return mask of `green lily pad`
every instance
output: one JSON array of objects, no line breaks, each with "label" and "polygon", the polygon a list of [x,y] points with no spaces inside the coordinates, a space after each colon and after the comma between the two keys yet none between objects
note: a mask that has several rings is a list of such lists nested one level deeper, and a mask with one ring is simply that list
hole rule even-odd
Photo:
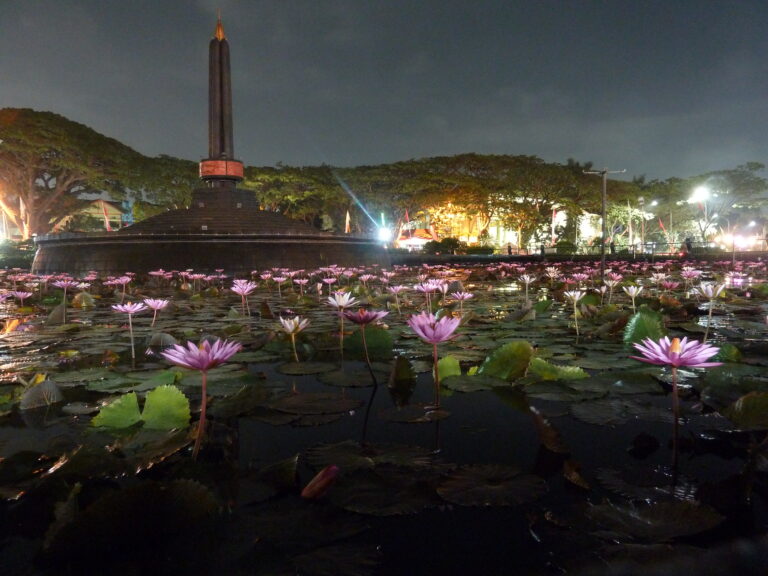
[{"label": "green lily pad", "polygon": [[510,383],[501,379],[488,376],[475,375],[471,376],[467,375],[459,375],[455,376],[451,376],[441,379],[441,386],[454,391],[466,393],[485,390],[489,390],[499,386],[510,386]]},{"label": "green lily pad", "polygon": [[344,441],[333,444],[323,444],[312,447],[305,454],[308,463],[316,469],[320,469],[330,465],[336,465],[346,473],[354,470],[371,468],[382,465],[390,465],[402,467],[409,469],[420,469],[432,467],[434,460],[434,455],[431,451],[419,446],[395,445],[369,445],[361,446],[359,442],[349,441]]},{"label": "green lily pad", "polygon": [[304,415],[317,414],[330,414],[348,412],[356,409],[363,405],[362,401],[353,398],[341,396],[337,394],[319,393],[300,393],[282,397],[274,401],[270,405],[271,408],[278,411]]},{"label": "green lily pad", "polygon": [[122,429],[130,427],[141,421],[141,414],[136,393],[131,392],[120,397],[101,408],[99,414],[93,418],[91,422],[92,426],[109,428],[114,429]]},{"label": "green lily pad", "polygon": [[458,359],[452,355],[448,355],[438,360],[438,372],[441,382],[445,378],[453,376],[461,376],[461,368]]},{"label": "green lily pad", "polygon": [[[365,337],[369,357],[372,361],[377,360],[388,359],[392,357],[393,339],[389,331],[378,325],[368,325],[365,329]],[[364,352],[360,330],[358,329],[344,340],[344,350],[349,352],[349,356],[360,360],[364,359]]]},{"label": "green lily pad", "polygon": [[670,413],[662,412],[652,405],[638,402],[628,398],[606,398],[573,404],[569,407],[571,414],[576,418],[587,423],[597,425],[615,425],[622,424],[632,419],[671,422],[673,417]]},{"label": "green lily pad", "polygon": [[305,375],[325,373],[333,371],[336,367],[334,364],[322,362],[291,362],[277,366],[277,371],[283,374],[290,375]]},{"label": "green lily pad", "polygon": [[64,400],[64,396],[59,387],[52,381],[47,379],[39,383],[25,389],[20,398],[19,407],[20,410],[26,410],[33,409],[54,404]]},{"label": "green lily pad", "polygon": [[588,378],[589,376],[584,370],[578,367],[558,366],[550,363],[540,358],[535,357],[531,359],[528,374],[543,380],[574,380]]},{"label": "green lily pad", "polygon": [[476,465],[462,468],[450,474],[446,480],[437,489],[438,494],[444,499],[454,504],[465,506],[513,506],[532,501],[539,497],[547,491],[547,485],[544,480],[536,476],[521,473],[519,469],[498,465]]},{"label": "green lily pad", "polygon": [[190,402],[176,386],[164,385],[156,388],[147,393],[142,414],[142,419],[144,423],[144,427],[149,429],[168,430],[175,428],[183,428],[189,425],[190,417]]},{"label": "green lily pad", "polygon": [[643,306],[638,312],[631,316],[625,328],[623,339],[624,343],[629,346],[635,343],[639,343],[646,338],[657,341],[667,333],[663,323],[663,317],[660,313]]},{"label": "green lily pad", "polygon": [[386,410],[379,413],[379,417],[384,421],[402,423],[417,424],[421,424],[433,422],[446,418],[451,415],[448,411],[427,406],[414,404]]},{"label": "green lily pad", "polygon": [[705,505],[686,502],[660,502],[649,506],[623,507],[608,503],[591,507],[587,511],[588,518],[620,534],[650,542],[664,542],[680,537],[693,535],[712,529],[721,523],[724,518],[713,509]]},{"label": "green lily pad", "polygon": [[[319,381],[327,385],[346,388],[352,388],[367,387],[374,386],[370,374],[367,369],[357,369],[355,370],[335,370],[322,373],[318,378]],[[383,379],[383,375],[378,376]]]},{"label": "green lily pad", "polygon": [[514,341],[506,344],[496,350],[489,356],[485,360],[478,370],[478,375],[489,376],[509,381],[511,381],[524,375],[528,369],[534,351],[530,343],[526,341]]},{"label": "green lily pad", "polygon": [[327,497],[336,505],[348,511],[375,516],[393,516],[417,514],[426,508],[437,506],[439,501],[434,492],[415,480],[393,475],[383,476],[372,470],[359,470],[353,473],[340,476]]},{"label": "green lily pad", "polygon": [[740,398],[730,406],[723,411],[723,416],[731,420],[738,429],[745,430],[763,430],[768,429],[768,392],[752,392]]}]

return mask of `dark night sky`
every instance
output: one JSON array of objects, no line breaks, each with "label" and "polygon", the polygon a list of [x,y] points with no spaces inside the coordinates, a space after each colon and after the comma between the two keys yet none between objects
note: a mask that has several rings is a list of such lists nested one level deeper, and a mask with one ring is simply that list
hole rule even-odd
[{"label": "dark night sky", "polygon": [[651,178],[683,177],[754,161],[768,163],[768,3],[763,0],[714,1],[394,0],[261,0],[0,0],[0,107],[25,107],[56,112],[130,145],[146,155],[166,154],[198,161],[207,151],[207,50],[219,6],[232,51],[236,155],[248,165],[362,165],[465,152],[537,155],[548,161],[563,162],[569,157]]}]

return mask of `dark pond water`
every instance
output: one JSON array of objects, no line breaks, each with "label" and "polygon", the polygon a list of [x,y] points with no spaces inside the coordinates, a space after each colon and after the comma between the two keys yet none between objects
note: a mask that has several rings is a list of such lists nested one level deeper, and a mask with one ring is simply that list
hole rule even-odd
[{"label": "dark pond water", "polygon": [[[676,438],[671,406],[669,369],[630,360],[631,348],[623,342],[633,304],[621,288],[581,301],[578,338],[571,305],[563,298],[563,279],[549,280],[543,266],[398,270],[388,283],[409,286],[399,297],[402,316],[381,280],[340,279],[367,307],[390,310],[381,327],[366,330],[377,388],[362,361],[358,329],[347,324],[343,371],[338,351],[338,318],[314,290],[305,298],[283,285],[280,295],[264,282],[249,298],[251,316],[242,317],[240,297],[228,291],[231,281],[215,281],[221,289],[131,284],[127,300],[164,296],[173,300],[151,328],[151,313],[133,316],[137,357],[132,363],[125,316],[110,309],[122,296],[95,283],[93,306],[76,307],[70,299],[65,323],[55,308],[62,291],[36,292],[24,310],[8,299],[1,311],[8,322],[21,318],[21,326],[0,338],[4,411],[0,426],[0,486],[3,492],[1,565],[11,574],[453,574],[764,573],[768,519],[767,376],[765,267],[744,265],[743,276],[728,276],[725,267],[699,265],[705,279],[728,286],[714,306],[709,338],[729,355],[723,367],[680,370],[681,418]],[[676,264],[627,268],[621,283],[645,286],[636,303],[657,311],[668,335],[701,339],[708,321],[708,300],[688,293]],[[440,358],[455,357],[464,375],[444,378],[439,412],[425,408],[433,402],[431,345],[419,341],[404,321],[425,306],[419,274],[454,282],[446,298],[433,294],[446,313],[459,314],[459,304],[449,293],[463,289],[475,295],[462,304],[464,319],[454,340],[438,345]],[[224,336],[243,343],[243,351],[208,374],[210,424],[197,462],[190,456],[200,400],[200,376],[143,353],[149,347],[158,351],[162,334],[179,342]],[[100,405],[170,384],[177,386],[191,402],[191,424],[169,430],[138,424],[122,431],[91,426]],[[540,363],[507,380],[466,374],[511,342],[530,342]],[[294,313],[311,318],[311,325],[297,336],[298,365],[276,316]],[[301,498],[301,489],[327,465],[339,466],[337,479],[322,498]],[[30,409],[30,382],[38,374],[64,397]],[[667,295],[650,281],[651,274],[662,271],[682,284]],[[536,276],[528,291],[538,313],[526,312],[521,272]],[[562,275],[586,272],[585,291],[595,283],[594,271],[565,267]]]}]

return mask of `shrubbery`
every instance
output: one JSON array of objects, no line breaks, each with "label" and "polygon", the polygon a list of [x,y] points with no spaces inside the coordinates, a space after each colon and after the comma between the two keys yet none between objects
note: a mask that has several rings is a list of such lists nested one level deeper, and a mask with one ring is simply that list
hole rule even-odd
[{"label": "shrubbery", "polygon": [[424,243],[423,252],[427,254],[451,254],[464,253],[467,248],[465,243],[455,238],[448,237],[450,238],[445,238],[439,241],[430,241],[425,244]]},{"label": "shrubbery", "polygon": [[31,267],[35,252],[35,248],[34,244],[31,240],[20,242],[8,241],[0,242],[0,268],[22,268],[27,269]]}]

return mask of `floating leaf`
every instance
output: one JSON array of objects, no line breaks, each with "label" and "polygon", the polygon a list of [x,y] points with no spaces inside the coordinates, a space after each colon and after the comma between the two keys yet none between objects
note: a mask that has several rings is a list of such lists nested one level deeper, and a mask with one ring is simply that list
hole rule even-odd
[{"label": "floating leaf", "polygon": [[612,530],[621,534],[651,542],[664,542],[676,538],[700,533],[715,527],[723,521],[723,517],[713,509],[705,505],[686,502],[660,502],[650,506],[628,507],[617,506],[609,503],[595,506],[587,510],[587,517]]},{"label": "floating leaf", "polygon": [[419,404],[417,405],[409,405],[383,411],[379,415],[382,420],[393,422],[404,423],[421,424],[433,422],[447,418],[450,414],[448,411],[434,408]]},{"label": "floating leaf", "polygon": [[488,376],[484,376],[476,375],[472,376],[468,375],[459,375],[455,376],[450,376],[445,378],[441,378],[441,386],[454,391],[467,393],[472,392],[492,389],[499,386],[510,386],[509,382],[501,379]]},{"label": "floating leaf", "polygon": [[190,422],[190,403],[184,394],[175,386],[163,385],[147,393],[142,416],[144,427],[150,429],[169,430],[175,428],[185,428]]},{"label": "floating leaf", "polygon": [[416,374],[409,360],[403,356],[398,355],[394,360],[387,385],[390,394],[396,406],[401,407],[407,405],[415,389],[417,379]]},{"label": "floating leaf", "polygon": [[361,446],[359,442],[347,441],[334,444],[323,444],[310,448],[306,453],[306,457],[309,464],[316,468],[320,468],[330,465],[336,465],[345,472],[361,469],[366,469],[381,465],[391,465],[403,467],[410,469],[420,469],[432,467],[434,460],[434,455],[430,450],[417,446],[393,445],[369,445]]},{"label": "floating leaf", "polygon": [[531,359],[528,373],[543,380],[574,380],[587,378],[590,376],[582,369],[575,366],[571,367],[567,366],[558,366],[550,363],[540,358],[535,357]]},{"label": "floating leaf", "polygon": [[317,393],[301,393],[283,397],[272,402],[269,407],[279,411],[305,415],[312,414],[330,414],[346,412],[353,410],[361,406],[363,402],[357,399],[341,396],[337,394]]},{"label": "floating leaf", "polygon": [[670,413],[660,411],[651,404],[638,402],[628,398],[606,398],[573,404],[570,408],[571,414],[576,418],[586,423],[598,425],[613,425],[622,424],[632,419],[639,419],[655,421],[671,421],[672,417]]},{"label": "floating leaf", "polygon": [[378,573],[377,568],[380,562],[382,553],[378,546],[367,544],[343,543],[314,549],[310,552],[292,557],[291,561],[295,567],[296,574],[303,574],[319,576],[372,576]]},{"label": "floating leaf", "polygon": [[[393,339],[389,331],[378,325],[368,325],[365,330],[366,343],[370,360],[377,360],[388,359],[392,357]],[[351,335],[344,340],[344,346],[345,350],[349,351],[350,355],[358,359],[364,359],[364,351],[362,343],[362,337],[360,329],[354,331]]]},{"label": "floating leaf", "polygon": [[64,397],[58,386],[52,380],[45,380],[41,382],[25,389],[21,396],[19,406],[19,410],[28,410],[51,405],[63,401]]},{"label": "floating leaf", "polygon": [[90,308],[95,306],[95,301],[94,296],[87,292],[79,292],[73,297],[72,302],[72,306],[76,308]]},{"label": "floating leaf", "polygon": [[761,430],[768,429],[768,392],[752,392],[743,396],[722,412],[724,416],[733,422],[738,429],[745,430]]},{"label": "floating leaf", "polygon": [[351,474],[346,474],[337,480],[333,490],[329,494],[329,499],[336,505],[348,511],[377,516],[389,516],[415,514],[426,508],[436,506],[439,502],[433,491],[417,481],[406,477],[389,475],[385,477],[370,470],[359,470]]},{"label": "floating leaf", "polygon": [[635,343],[639,343],[646,338],[657,341],[667,333],[663,323],[663,317],[660,313],[643,306],[638,312],[632,315],[625,328],[623,339],[624,343],[629,346]]},{"label": "floating leaf", "polygon": [[280,373],[288,375],[305,375],[325,373],[333,371],[336,368],[334,364],[322,362],[290,362],[278,366],[277,369]]},{"label": "floating leaf", "polygon": [[452,503],[464,506],[513,506],[532,501],[539,497],[547,491],[547,485],[544,480],[536,476],[521,473],[518,469],[499,465],[476,465],[462,468],[450,474],[445,482],[438,487],[437,492],[443,498]]},{"label": "floating leaf", "polygon": [[524,375],[528,369],[533,353],[533,348],[529,342],[525,341],[514,341],[506,344],[496,350],[490,355],[485,360],[478,370],[478,375],[489,376],[511,381]]},{"label": "floating leaf", "polygon": [[117,429],[123,429],[134,425],[142,420],[137,397],[136,392],[131,392],[122,396],[101,408],[99,414],[92,419],[91,423],[93,426]]},{"label": "floating leaf", "polygon": [[441,380],[451,376],[461,376],[461,368],[458,360],[454,356],[448,355],[443,358],[438,360],[438,372]]},{"label": "floating leaf", "polygon": [[719,345],[719,351],[713,359],[715,361],[737,363],[742,361],[742,354],[740,350],[732,344],[726,343]]}]

